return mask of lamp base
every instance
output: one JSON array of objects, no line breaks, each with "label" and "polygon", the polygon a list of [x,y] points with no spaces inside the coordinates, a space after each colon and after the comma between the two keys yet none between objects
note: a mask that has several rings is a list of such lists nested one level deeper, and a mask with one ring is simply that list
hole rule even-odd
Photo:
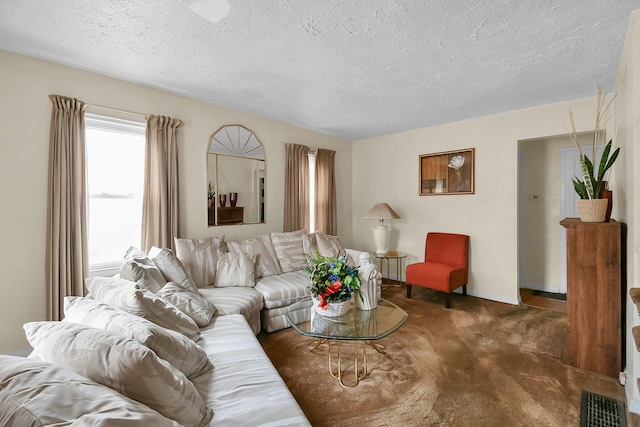
[{"label": "lamp base", "polygon": [[390,234],[391,227],[385,226],[384,225],[380,226],[372,227],[373,231],[374,242],[376,246],[376,254],[385,254],[388,250],[388,245]]}]

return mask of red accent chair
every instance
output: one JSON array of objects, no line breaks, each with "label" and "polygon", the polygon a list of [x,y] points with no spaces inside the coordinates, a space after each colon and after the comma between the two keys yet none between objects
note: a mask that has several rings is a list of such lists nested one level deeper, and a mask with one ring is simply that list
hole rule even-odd
[{"label": "red accent chair", "polygon": [[407,298],[411,298],[412,285],[420,286],[446,293],[446,308],[451,308],[451,291],[463,286],[463,295],[467,295],[469,244],[469,235],[431,232],[427,234],[425,246],[425,261],[407,265],[406,270]]}]

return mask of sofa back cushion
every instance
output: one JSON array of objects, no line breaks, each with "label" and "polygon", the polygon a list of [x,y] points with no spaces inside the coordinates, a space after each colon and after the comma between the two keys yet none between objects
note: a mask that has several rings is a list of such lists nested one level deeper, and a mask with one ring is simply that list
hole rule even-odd
[{"label": "sofa back cushion", "polygon": [[307,266],[307,262],[303,246],[303,242],[305,235],[305,230],[299,230],[298,231],[288,232],[272,232],[271,237],[282,272],[289,272],[303,269]]},{"label": "sofa back cushion", "polygon": [[45,426],[54,425],[135,427],[142,425],[151,425],[157,427],[178,427],[177,423],[145,405],[127,397],[109,388],[72,371],[58,367],[50,363],[17,356],[0,355],[0,426]]},{"label": "sofa back cushion", "polygon": [[228,251],[223,236],[198,239],[187,239],[175,238],[174,241],[177,256],[185,267],[189,275],[198,287],[202,287],[213,286],[215,282],[218,253]]},{"label": "sofa back cushion", "polygon": [[26,336],[34,351],[34,356],[63,368],[71,370],[96,382],[111,388],[128,397],[144,404],[183,425],[196,426],[206,425],[211,419],[213,412],[207,406],[193,384],[178,370],[165,361],[158,358],[153,351],[138,342],[122,336],[116,333],[69,322],[32,322],[24,325]]},{"label": "sofa back cushion", "polygon": [[195,340],[199,338],[200,332],[196,323],[177,308],[151,292],[141,288],[135,283],[121,278],[89,277],[86,281],[86,286],[93,298],[117,309],[140,316],[158,325],[181,333],[190,338]]},{"label": "sofa back cushion", "polygon": [[241,253],[252,254],[256,256],[255,271],[255,278],[256,280],[262,277],[266,277],[280,274],[281,270],[277,255],[273,244],[270,235],[266,234],[256,238],[240,241],[226,243],[229,253]]},{"label": "sofa back cushion", "polygon": [[182,334],[159,326],[139,316],[115,309],[96,300],[76,296],[64,298],[65,321],[84,325],[117,333],[125,337],[133,339],[145,345],[155,352],[161,359],[165,360],[182,372],[189,378],[197,376],[211,369],[212,365],[203,349]]}]

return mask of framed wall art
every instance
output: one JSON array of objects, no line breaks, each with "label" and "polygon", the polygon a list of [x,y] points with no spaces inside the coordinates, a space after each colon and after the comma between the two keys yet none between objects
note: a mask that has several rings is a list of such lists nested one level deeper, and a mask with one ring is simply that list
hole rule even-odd
[{"label": "framed wall art", "polygon": [[439,195],[462,194],[474,194],[474,148],[430,154],[419,155],[419,195]]}]

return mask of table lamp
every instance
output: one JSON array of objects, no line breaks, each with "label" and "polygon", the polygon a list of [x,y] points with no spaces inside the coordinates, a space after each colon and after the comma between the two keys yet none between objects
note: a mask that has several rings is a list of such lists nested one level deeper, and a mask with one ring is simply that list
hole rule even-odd
[{"label": "table lamp", "polygon": [[366,213],[363,219],[367,220],[371,220],[375,219],[380,221],[379,225],[372,228],[373,230],[374,241],[376,246],[376,254],[382,254],[387,252],[387,251],[391,227],[386,226],[382,223],[386,219],[397,219],[401,217],[386,203],[377,203]]}]

